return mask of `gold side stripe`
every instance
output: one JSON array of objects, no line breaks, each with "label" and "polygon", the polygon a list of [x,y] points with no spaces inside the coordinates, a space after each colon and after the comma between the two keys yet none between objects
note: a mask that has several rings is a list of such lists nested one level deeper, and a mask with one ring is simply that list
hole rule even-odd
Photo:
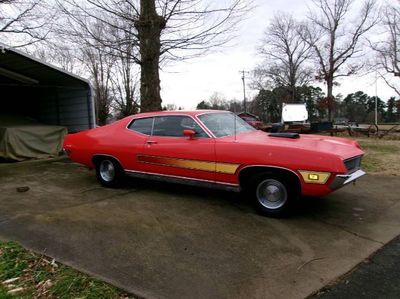
[{"label": "gold side stripe", "polygon": [[219,173],[234,174],[235,174],[240,165],[238,164],[220,163],[215,163],[215,171]]},{"label": "gold side stripe", "polygon": [[175,158],[164,157],[156,156],[138,155],[137,159],[139,162],[165,166],[195,170],[214,172],[222,173],[227,174],[235,174],[240,165],[241,164],[222,163],[218,163],[207,161],[191,160]]}]

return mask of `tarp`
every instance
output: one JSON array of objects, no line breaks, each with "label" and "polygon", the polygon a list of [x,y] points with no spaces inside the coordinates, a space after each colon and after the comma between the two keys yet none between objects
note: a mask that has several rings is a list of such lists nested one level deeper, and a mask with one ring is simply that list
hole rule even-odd
[{"label": "tarp", "polygon": [[60,126],[51,126],[38,123],[33,120],[19,116],[0,115],[0,157],[2,158],[20,161],[31,159],[39,159],[57,156],[62,149],[62,146],[64,137],[67,133],[67,128]]}]

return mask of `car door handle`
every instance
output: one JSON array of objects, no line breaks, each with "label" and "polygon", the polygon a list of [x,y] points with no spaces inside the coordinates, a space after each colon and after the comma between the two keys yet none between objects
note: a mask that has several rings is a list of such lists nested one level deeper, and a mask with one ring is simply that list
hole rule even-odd
[{"label": "car door handle", "polygon": [[145,142],[150,145],[153,144],[157,144],[157,141],[152,140],[149,140]]}]

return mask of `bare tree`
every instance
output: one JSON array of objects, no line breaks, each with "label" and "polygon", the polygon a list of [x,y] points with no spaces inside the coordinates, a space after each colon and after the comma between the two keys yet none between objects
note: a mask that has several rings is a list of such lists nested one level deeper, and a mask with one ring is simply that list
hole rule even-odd
[{"label": "bare tree", "polygon": [[[230,40],[230,33],[234,32],[236,25],[243,13],[250,8],[246,5],[252,0],[229,0],[225,1],[193,0],[86,0],[84,5],[76,0],[64,0],[61,4],[64,10],[69,12],[70,17],[76,21],[81,22],[77,17],[83,15],[87,18],[93,18],[103,22],[103,26],[107,26],[128,33],[111,40],[101,40],[100,42],[111,49],[117,49],[123,44],[131,44],[135,47],[131,59],[139,64],[141,68],[140,94],[141,112],[161,110],[160,82],[159,73],[160,63],[171,59],[178,60],[207,53],[211,48],[221,46]],[[90,27],[86,30],[90,35]]]},{"label": "bare tree", "polygon": [[8,46],[19,47],[24,47],[45,39],[48,33],[49,28],[46,28],[51,24],[50,20],[52,16],[48,11],[44,0],[0,0],[0,41]]},{"label": "bare tree", "polygon": [[[46,43],[47,49],[55,48],[57,55],[53,62],[59,65],[65,69],[71,65],[76,68],[77,64],[82,70],[81,72],[90,78],[93,87],[96,112],[97,124],[101,125],[105,125],[112,113],[113,103],[115,97],[114,78],[118,63],[118,56],[109,54],[109,49],[97,41],[113,34],[107,30],[110,28],[104,28],[100,22],[96,20],[91,20],[90,25],[86,24],[83,26],[79,23],[74,23],[75,27],[65,26],[68,22],[61,21],[59,26],[54,32],[56,44]],[[88,35],[84,28],[89,25],[91,29],[91,35]]]},{"label": "bare tree", "polygon": [[259,76],[269,78],[276,87],[280,86],[288,88],[293,102],[296,100],[296,86],[300,86],[309,82],[312,77],[312,69],[306,65],[306,61],[310,58],[310,44],[304,41],[298,33],[300,25],[291,15],[283,13],[277,13],[273,18],[269,26],[265,32],[262,40],[262,44],[258,51],[265,59],[264,64],[255,70],[255,76]]},{"label": "bare tree", "polygon": [[[123,24],[118,23],[116,27],[103,26],[106,16],[102,15],[102,21],[100,18],[89,18],[85,15],[74,13],[76,12],[65,11],[64,7],[60,6],[65,14],[66,19],[61,21],[60,24],[53,33],[56,37],[57,42],[64,41],[70,49],[74,49],[75,54],[90,77],[94,88],[94,92],[98,124],[102,125],[106,124],[110,116],[115,113],[118,119],[137,112],[138,108],[137,83],[137,68],[133,58],[135,49],[132,43],[125,42],[113,47],[106,45],[104,41],[111,43],[115,39],[128,34],[128,30],[122,30]],[[111,19],[106,22],[113,22]]]},{"label": "bare tree", "polygon": [[140,105],[139,99],[138,77],[138,70],[132,59],[132,52],[134,49],[132,44],[126,44],[125,46],[116,51],[115,55],[117,59],[114,69],[113,78],[112,80],[114,88],[114,109],[117,113],[117,117],[121,118],[138,113]]},{"label": "bare tree", "polygon": [[400,96],[400,85],[394,81],[394,77],[400,77],[400,3],[396,4],[392,3],[391,5],[388,5],[383,8],[381,27],[384,29],[383,40],[369,43],[376,54],[376,68],[381,78],[385,81],[387,85],[395,91],[398,96]]},{"label": "bare tree", "polygon": [[28,53],[42,60],[57,66],[66,71],[78,75],[82,75],[82,69],[80,67],[82,60],[79,56],[78,58],[76,51],[75,51],[66,45],[62,44],[59,42],[55,45],[51,43],[46,42],[44,43],[40,43],[31,48],[27,49]]},{"label": "bare tree", "polygon": [[210,104],[211,108],[211,109],[222,110],[227,110],[229,106],[229,105],[226,98],[223,93],[222,93],[215,91],[209,98],[208,103]]},{"label": "bare tree", "polygon": [[[302,26],[301,35],[304,39],[312,48],[315,60],[318,67],[317,79],[326,83],[327,88],[328,118],[332,121],[334,105],[333,88],[336,83],[336,79],[352,75],[358,72],[363,66],[362,60],[355,61],[355,58],[360,58],[363,50],[360,43],[361,38],[376,25],[377,19],[374,14],[376,5],[374,0],[368,0],[364,1],[361,7],[354,7],[354,0],[312,0],[317,10],[310,12],[309,17],[309,21]],[[360,13],[352,20],[348,20],[357,8]]]},{"label": "bare tree", "polygon": [[100,125],[105,125],[111,113],[112,97],[112,68],[116,60],[105,53],[104,53],[100,47],[94,48],[87,47],[87,48],[82,49],[82,56],[84,63],[90,74],[92,79],[94,90],[94,95],[96,106],[97,123]]},{"label": "bare tree", "polygon": [[163,109],[163,110],[170,111],[174,111],[178,110],[178,106],[174,104],[168,104],[164,106]]}]

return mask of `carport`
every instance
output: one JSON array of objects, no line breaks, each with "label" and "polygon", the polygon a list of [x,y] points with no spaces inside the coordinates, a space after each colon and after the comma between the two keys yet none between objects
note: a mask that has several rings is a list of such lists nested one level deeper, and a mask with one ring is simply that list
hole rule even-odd
[{"label": "carport", "polygon": [[14,49],[6,48],[0,44],[0,159],[19,161],[30,159],[37,159],[55,156],[61,151],[64,135],[68,132],[73,133],[95,127],[95,112],[90,83],[86,80]]},{"label": "carport", "polygon": [[21,115],[37,120],[40,124],[63,126],[67,128],[70,133],[76,132],[95,127],[95,115],[94,104],[90,84],[88,81],[70,73],[32,57],[17,50],[4,47],[0,53],[0,115]]}]

